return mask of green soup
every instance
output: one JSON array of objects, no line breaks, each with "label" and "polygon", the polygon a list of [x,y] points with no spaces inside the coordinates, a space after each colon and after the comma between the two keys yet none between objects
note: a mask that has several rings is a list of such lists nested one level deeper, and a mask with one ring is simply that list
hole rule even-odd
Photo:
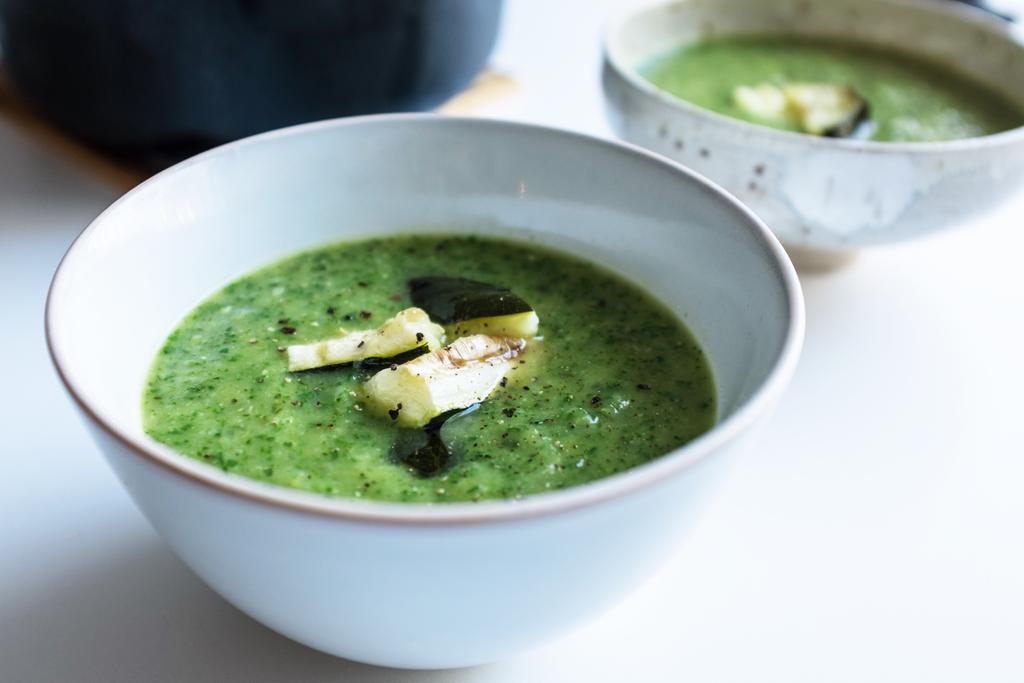
[{"label": "green soup", "polygon": [[683,47],[650,63],[640,72],[657,87],[698,106],[731,117],[783,129],[796,130],[792,125],[759,119],[738,106],[733,95],[737,87],[768,83],[826,83],[850,86],[867,102],[874,131],[869,138],[880,141],[928,142],[968,138],[1001,132],[1024,124],[1024,111],[1005,97],[961,75],[948,66],[898,52],[860,44],[791,37],[751,35],[711,38]]},{"label": "green soup", "polygon": [[[717,400],[708,361],[696,341],[672,313],[634,285],[591,263],[524,243],[456,236],[402,236],[334,245],[288,258],[233,282],[196,308],[169,337],[156,359],[143,395],[144,428],[151,436],[186,455],[251,478],[330,495],[396,501],[468,501],[516,497],[586,483],[650,461],[706,432],[715,422]],[[404,432],[362,406],[360,389],[373,371],[347,365],[289,373],[283,349],[288,345],[325,339],[345,329],[371,328],[410,305],[407,280],[424,275],[454,275],[509,287],[528,301],[540,317],[539,338],[531,339],[504,384],[472,412],[446,423],[441,434],[451,456],[445,469],[427,477],[395,458]]]}]

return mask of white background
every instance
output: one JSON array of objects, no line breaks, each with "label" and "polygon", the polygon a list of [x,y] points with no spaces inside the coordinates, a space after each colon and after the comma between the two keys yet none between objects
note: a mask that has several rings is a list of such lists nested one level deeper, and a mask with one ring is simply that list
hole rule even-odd
[{"label": "white background", "polygon": [[[73,236],[115,196],[112,190],[81,174],[0,120],[0,472],[0,681],[504,681],[929,681],[1024,682],[1024,269],[1024,197],[964,229],[917,243],[865,253],[847,269],[828,275],[802,275],[809,315],[805,353],[790,390],[767,428],[674,561],[617,609],[559,642],[511,661],[465,671],[424,673],[384,670],[337,660],[279,637],[230,607],[191,575],[150,530],[91,444],[50,368],[42,335],[43,300],[52,270]],[[607,134],[598,97],[598,40],[602,14],[616,2],[511,0],[495,63],[523,83],[520,93],[489,113]]]}]

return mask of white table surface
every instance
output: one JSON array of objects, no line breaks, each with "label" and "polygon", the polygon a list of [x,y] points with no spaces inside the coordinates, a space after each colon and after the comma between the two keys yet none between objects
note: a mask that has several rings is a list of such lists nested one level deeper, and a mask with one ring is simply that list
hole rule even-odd
[{"label": "white table surface", "polygon": [[[0,336],[5,364],[0,411],[0,681],[457,681],[465,683],[540,681],[838,681],[1019,682],[1024,680],[1024,272],[1024,197],[964,229],[914,244],[871,251],[837,274],[802,276],[808,307],[807,347],[791,387],[774,417],[674,561],[620,606],[567,638],[511,661],[465,671],[422,673],[379,669],[331,658],[280,637],[238,612],[202,584],[172,555],[136,510],[94,447],[55,378],[43,345],[42,310],[48,280],[67,244],[115,194],[0,122]],[[599,15],[617,2],[512,0],[495,62],[526,84],[519,94],[490,113],[604,134],[597,79]]]}]

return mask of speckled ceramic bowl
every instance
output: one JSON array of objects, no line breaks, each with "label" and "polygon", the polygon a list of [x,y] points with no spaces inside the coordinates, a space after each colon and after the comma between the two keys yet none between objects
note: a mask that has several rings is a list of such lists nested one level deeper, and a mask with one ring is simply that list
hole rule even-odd
[{"label": "speckled ceramic bowl", "polygon": [[680,0],[632,12],[612,21],[605,38],[604,87],[610,122],[621,137],[692,167],[724,186],[756,211],[790,248],[841,257],[861,247],[914,238],[956,225],[988,209],[1016,191],[1024,178],[1024,128],[982,137],[937,143],[891,143],[821,138],[772,129],[729,118],[694,106],[658,89],[636,72],[648,61],[680,45],[712,35],[735,33],[780,33],[835,37],[892,46],[950,65],[1024,105],[1024,41],[1010,25],[979,10],[956,3],[925,0]]}]

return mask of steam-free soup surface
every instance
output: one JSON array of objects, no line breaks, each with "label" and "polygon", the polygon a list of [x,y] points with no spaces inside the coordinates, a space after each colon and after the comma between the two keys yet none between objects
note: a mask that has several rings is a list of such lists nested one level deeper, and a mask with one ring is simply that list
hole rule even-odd
[{"label": "steam-free soup surface", "polygon": [[[716,415],[715,392],[707,359],[692,336],[669,310],[632,284],[590,263],[523,243],[455,236],[404,236],[328,246],[281,261],[234,282],[197,307],[170,336],[156,360],[144,393],[144,426],[151,436],[188,456],[247,477],[330,495],[396,501],[466,501],[517,497],[581,484],[639,465],[679,447],[712,427]],[[409,305],[408,278],[441,273],[508,286],[531,303],[540,317],[540,339],[532,339],[506,382],[473,413],[447,422],[441,434],[451,454],[448,468],[427,478],[395,459],[397,428],[361,405],[361,385],[373,372],[344,366],[289,373],[283,347],[334,336],[339,329],[373,328]]]},{"label": "steam-free soup surface", "polygon": [[714,37],[684,46],[651,62],[641,73],[661,89],[691,103],[734,118],[785,129],[797,130],[784,122],[769,122],[751,115],[737,105],[733,93],[738,86],[810,82],[852,86],[868,103],[874,129],[871,138],[880,141],[926,142],[970,138],[1004,131],[1024,124],[1024,111],[1005,97],[958,73],[953,66],[936,63],[900,52],[857,43],[786,36],[752,35]]}]

